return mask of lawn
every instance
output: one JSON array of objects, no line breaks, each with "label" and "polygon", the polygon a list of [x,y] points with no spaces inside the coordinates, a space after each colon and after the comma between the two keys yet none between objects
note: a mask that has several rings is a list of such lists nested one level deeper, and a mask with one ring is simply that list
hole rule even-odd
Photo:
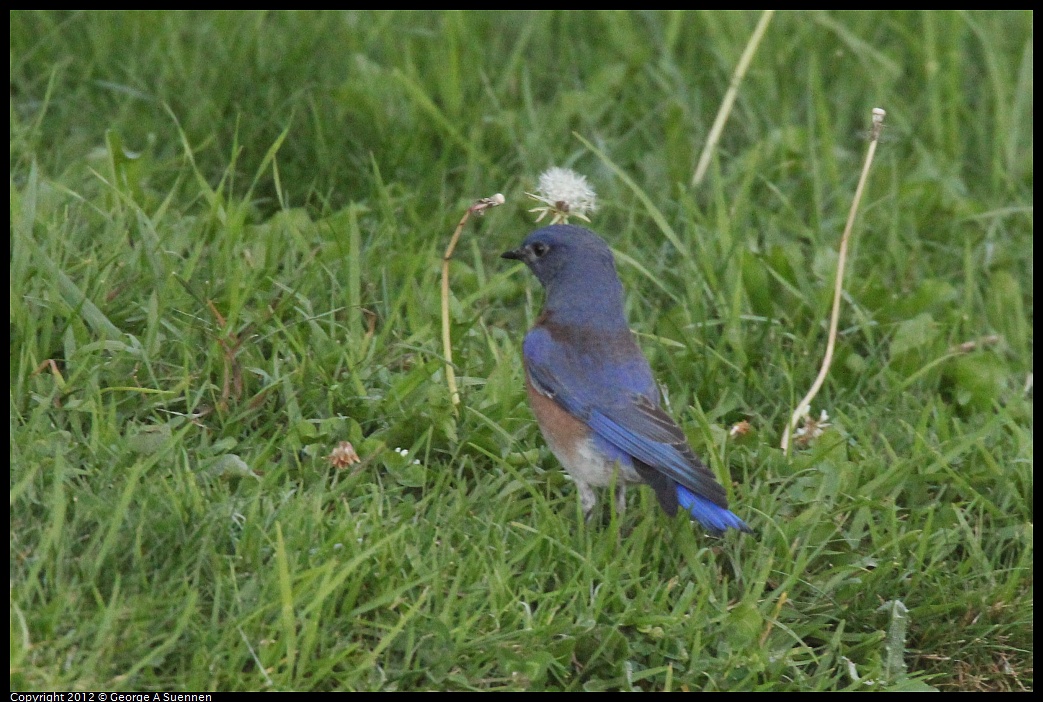
[{"label": "lawn", "polygon": [[[10,12],[10,665],[12,690],[1031,690],[1033,686],[1033,17],[1032,12],[787,12],[775,14],[756,52],[702,183],[692,174],[759,12]],[[520,340],[540,311],[541,287],[523,265],[498,258],[537,226],[529,193],[549,166],[574,168],[599,194],[590,225],[614,248],[631,324],[661,384],[668,407],[755,533],[711,537],[683,517],[667,518],[649,489],[632,489],[623,515],[604,498],[593,520],[584,523],[576,490],[542,440],[525,398]],[[864,159],[872,107],[889,113],[852,235],[835,358],[811,415],[828,412],[828,428],[785,455],[779,446],[786,421],[815,378],[825,349],[840,240]],[[449,315],[459,406],[447,387],[439,297],[442,254],[468,205],[498,192],[507,202],[467,222],[452,261]],[[361,462],[328,459],[347,440]]]}]

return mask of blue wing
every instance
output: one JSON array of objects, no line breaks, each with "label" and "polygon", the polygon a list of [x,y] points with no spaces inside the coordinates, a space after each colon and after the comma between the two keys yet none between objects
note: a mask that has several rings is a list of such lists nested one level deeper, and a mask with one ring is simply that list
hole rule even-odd
[{"label": "blue wing", "polygon": [[590,426],[600,437],[646,466],[677,483],[676,501],[709,529],[720,531],[727,527],[749,530],[743,521],[727,510],[726,493],[713,474],[693,453],[682,430],[659,406],[658,393],[648,364],[628,329],[615,337],[596,340],[587,335],[582,340],[569,338],[571,330],[546,323],[533,329],[526,335],[523,350],[530,379],[540,392],[554,399],[567,411]]}]

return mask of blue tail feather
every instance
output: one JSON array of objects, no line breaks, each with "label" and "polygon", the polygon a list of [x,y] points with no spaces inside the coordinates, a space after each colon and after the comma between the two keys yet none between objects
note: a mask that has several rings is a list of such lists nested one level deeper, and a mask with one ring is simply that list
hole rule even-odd
[{"label": "blue tail feather", "polygon": [[713,503],[678,484],[676,487],[679,505],[689,512],[691,516],[710,532],[719,535],[729,528],[745,532],[753,532],[745,522],[732,512]]}]

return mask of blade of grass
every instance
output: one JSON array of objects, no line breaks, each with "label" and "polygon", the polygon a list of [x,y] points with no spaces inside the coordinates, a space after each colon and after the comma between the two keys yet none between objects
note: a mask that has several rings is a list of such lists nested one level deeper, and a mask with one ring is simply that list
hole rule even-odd
[{"label": "blade of grass", "polygon": [[573,132],[574,136],[589,150],[593,153],[611,170],[617,175],[638,198],[642,203],[663,234],[686,259],[690,257],[689,251],[661,211],[647,194],[625,171],[612,161],[609,157],[580,134]]}]

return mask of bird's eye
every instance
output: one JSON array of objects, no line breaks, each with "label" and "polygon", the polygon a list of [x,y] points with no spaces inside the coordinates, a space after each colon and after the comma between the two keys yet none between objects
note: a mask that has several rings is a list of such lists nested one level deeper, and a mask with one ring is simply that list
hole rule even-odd
[{"label": "bird's eye", "polygon": [[547,252],[549,250],[549,246],[541,242],[537,242],[532,245],[532,251],[534,255],[538,258],[544,256]]}]

